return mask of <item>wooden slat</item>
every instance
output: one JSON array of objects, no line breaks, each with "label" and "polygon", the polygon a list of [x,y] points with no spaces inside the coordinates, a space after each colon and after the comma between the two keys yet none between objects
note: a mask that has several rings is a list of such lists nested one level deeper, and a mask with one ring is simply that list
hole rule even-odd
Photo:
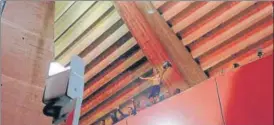
[{"label": "wooden slat", "polygon": [[93,77],[101,71],[106,67],[108,66],[114,61],[127,51],[131,48],[137,44],[134,38],[133,37],[127,41],[121,46],[107,57],[94,67],[85,73],[85,82],[86,82],[91,78]]},{"label": "wooden slat", "polygon": [[214,51],[214,53],[210,54],[206,60],[202,58],[201,59],[201,66],[203,70],[206,70],[211,67],[226,59],[227,58],[243,49],[253,44],[254,44],[265,37],[271,34],[273,34],[273,22],[272,21],[268,21],[268,23],[262,25],[264,25],[246,34],[240,38],[236,40],[231,42],[230,44],[218,49],[218,51]]},{"label": "wooden slat", "polygon": [[[230,23],[233,25],[228,25],[221,29],[220,33],[216,36],[213,35],[208,38],[207,38],[202,41],[198,41],[202,43],[202,45],[199,44],[199,42],[196,46],[198,47],[194,49],[191,48],[192,52],[191,53],[194,59],[200,56],[206,52],[217,46],[221,44],[225,41],[232,37],[238,33],[248,28],[257,22],[261,20],[272,13],[273,7],[270,5],[269,5],[255,14],[254,14],[250,16],[246,19],[242,21],[234,20],[235,21]],[[234,24],[237,23],[234,27],[233,23]],[[226,31],[223,31],[224,30]]]},{"label": "wooden slat", "polygon": [[225,22],[238,14],[247,8],[256,3],[255,1],[244,1],[237,4],[228,10],[226,10],[223,13],[212,20],[211,20],[201,27],[200,27],[193,32],[189,35],[184,38],[183,41],[185,45],[187,45],[191,43],[199,38],[205,34],[218,26],[224,22]]},{"label": "wooden slat", "polygon": [[174,17],[175,16],[186,8],[192,3],[195,1],[182,1],[180,2],[179,2],[175,5],[173,6],[162,15],[165,20],[167,21]]},{"label": "wooden slat", "polygon": [[113,25],[118,21],[121,19],[121,18],[117,12],[116,11],[112,11],[110,14],[105,17],[104,18],[103,20],[96,25],[87,33],[84,36],[77,40],[77,42],[66,51],[58,60],[61,64],[65,65],[69,62],[70,58],[74,55],[78,55],[81,52],[87,47],[91,44],[105,32]]},{"label": "wooden slat", "polygon": [[160,8],[163,4],[164,5],[167,1],[153,1],[152,3],[156,9]]},{"label": "wooden slat", "polygon": [[239,65],[242,66],[254,61],[260,59],[257,55],[258,48],[259,49],[261,49],[264,54],[264,56],[269,56],[267,55],[273,54],[273,38],[266,41],[261,45],[257,46],[257,47],[250,50],[247,50],[249,51],[242,54],[220,66],[209,71],[210,76],[214,76],[231,70],[234,69],[233,66],[234,62],[235,63],[241,64]]},{"label": "wooden slat", "polygon": [[56,1],[55,4],[55,16],[54,21],[58,20],[61,16],[62,15],[69,9],[69,7],[75,3],[75,1]]},{"label": "wooden slat", "polygon": [[128,29],[126,25],[124,23],[122,26],[109,36],[99,45],[88,53],[83,59],[86,64],[88,64],[102,53],[109,47],[112,45],[124,35],[128,32]]},{"label": "wooden slat", "polygon": [[117,92],[122,89],[128,85],[137,78],[143,74],[147,72],[151,69],[151,65],[147,62],[141,66],[137,69],[128,75],[122,77],[125,77],[115,83],[113,86],[109,86],[99,93],[97,94],[90,100],[84,104],[83,105],[81,109],[81,116],[85,114],[90,110],[94,108],[101,103],[109,98]]},{"label": "wooden slat", "polygon": [[54,40],[55,40],[68,28],[83,14],[84,14],[85,11],[95,3],[95,1],[78,1],[70,7],[54,24]]},{"label": "wooden slat", "polygon": [[104,2],[99,2],[87,11],[83,17],[82,17],[73,25],[55,42],[55,57],[58,57],[62,51],[63,51],[71,44],[83,33],[101,17],[108,10],[114,5],[110,2],[102,1]]},{"label": "wooden slat", "polygon": [[142,83],[137,83],[138,86],[135,86],[128,90],[123,92],[121,95],[122,96],[115,97],[117,98],[112,99],[112,101],[105,105],[98,108],[94,113],[90,114],[82,119],[80,122],[80,125],[88,125],[93,123],[98,119],[104,116],[112,111],[121,104],[125,103],[126,102],[132,98],[150,87],[150,84],[146,82]]},{"label": "wooden slat", "polygon": [[84,92],[84,99],[86,98],[108,82],[119,74],[121,73],[135,63],[139,60],[144,57],[144,55],[141,50],[137,50],[139,51],[133,54],[135,55],[133,55],[120,64],[108,73],[109,74],[104,75],[104,77],[94,83],[91,83]]},{"label": "wooden slat", "polygon": [[172,27],[173,31],[176,33],[177,33],[181,31],[185,28],[205,15],[216,8],[221,4],[224,2],[219,1],[215,1],[213,2],[208,2],[207,4],[200,8],[190,15],[183,20],[178,23]]}]

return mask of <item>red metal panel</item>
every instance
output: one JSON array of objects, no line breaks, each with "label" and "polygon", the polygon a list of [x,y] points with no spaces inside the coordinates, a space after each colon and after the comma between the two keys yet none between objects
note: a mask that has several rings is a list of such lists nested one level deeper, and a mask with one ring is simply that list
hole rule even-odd
[{"label": "red metal panel", "polygon": [[219,106],[215,83],[214,79],[210,79],[192,88],[191,88],[180,94],[167,99],[166,100],[146,109],[141,111],[135,116],[131,116],[127,119],[128,125],[221,125],[223,124],[221,116],[220,106]]},{"label": "red metal panel", "polygon": [[273,116],[273,55],[266,57],[257,61],[244,66],[234,71],[227,73],[225,76],[221,76],[217,78],[222,105],[225,120],[227,125],[273,125],[273,120],[272,122]]}]

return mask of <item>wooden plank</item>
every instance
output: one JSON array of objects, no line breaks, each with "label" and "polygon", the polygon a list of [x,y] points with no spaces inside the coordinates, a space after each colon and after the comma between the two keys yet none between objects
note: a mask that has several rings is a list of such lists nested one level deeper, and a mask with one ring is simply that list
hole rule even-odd
[{"label": "wooden plank", "polygon": [[88,53],[83,59],[86,64],[88,64],[102,53],[106,50],[124,35],[127,33],[128,33],[128,29],[126,25],[124,24],[120,27],[113,33],[109,36],[101,43],[95,48]]},{"label": "wooden plank", "polygon": [[158,9],[159,8],[167,2],[168,1],[153,1],[152,3],[155,8]]},{"label": "wooden plank", "polygon": [[85,73],[85,83],[91,78],[93,77],[101,71],[106,67],[108,66],[123,54],[131,48],[137,44],[134,38],[132,37],[116,50],[113,52],[107,57],[94,67],[90,69],[90,70]]},{"label": "wooden plank", "polygon": [[206,70],[224,60],[232,55],[249,46],[256,43],[257,42],[267,36],[273,34],[273,23],[271,19],[270,21],[255,29],[250,32],[245,34],[245,35],[234,41],[230,42],[230,44],[218,49],[218,51],[215,51],[209,55],[208,55],[207,59],[201,58],[201,66],[203,70]]},{"label": "wooden plank", "polygon": [[205,74],[201,68],[199,66],[193,59],[191,55],[187,50],[185,47],[172,31],[169,27],[165,22],[165,21],[158,13],[148,14],[147,11],[153,9],[153,5],[148,2],[136,2],[138,7],[140,11],[144,16],[146,20],[150,26],[152,31],[156,34],[156,36],[159,40],[159,42],[165,49],[174,64],[172,69],[174,69],[178,70],[184,79],[184,83],[185,82],[190,86],[192,86],[199,83],[207,78]]},{"label": "wooden plank", "polygon": [[101,91],[97,94],[90,100],[84,104],[83,105],[81,109],[81,116],[82,116],[88,112],[90,110],[94,108],[101,103],[109,98],[120,90],[127,86],[128,85],[136,79],[143,74],[147,72],[151,69],[151,65],[147,62],[141,66],[137,69],[131,73],[127,75],[123,76],[123,78],[122,79],[114,83],[113,86],[109,86],[102,91]]},{"label": "wooden plank", "polygon": [[190,34],[183,38],[183,41],[185,45],[187,45],[191,43],[199,38],[205,34],[218,26],[224,22],[225,22],[235,16],[249,7],[256,3],[255,1],[244,1],[237,4],[228,10],[226,10],[223,13],[212,20],[211,20],[201,27],[200,27]]},{"label": "wooden plank", "polygon": [[194,12],[183,20],[178,23],[172,27],[173,31],[176,33],[180,32],[181,31],[185,28],[205,15],[216,8],[224,2],[222,1],[212,1],[214,2],[209,2],[205,5]]},{"label": "wooden plank", "polygon": [[[256,10],[253,11],[257,13],[255,14],[254,14],[243,20],[244,21],[235,20],[229,24],[232,24],[230,25],[225,26],[225,28],[222,28],[220,32],[217,36],[215,35],[210,36],[209,38],[203,39],[203,41],[198,41],[202,43],[200,44],[196,44],[197,48],[191,48],[192,52],[191,53],[194,59],[200,56],[206,52],[217,46],[221,44],[225,41],[232,37],[238,33],[246,29],[254,24],[259,21],[271,14],[273,10],[273,7],[270,5],[269,5],[262,10],[258,11]],[[236,22],[236,26],[235,24]],[[223,31],[224,30],[226,31]],[[205,43],[207,44],[204,44]]]},{"label": "wooden plank", "polygon": [[112,11],[109,15],[105,16],[104,19],[103,19],[96,25],[87,33],[82,37],[76,41],[76,43],[69,48],[59,59],[58,57],[58,62],[59,62],[64,65],[68,64],[69,61],[72,55],[77,55],[81,52],[88,46],[91,44],[105,32],[113,25],[118,21],[121,19],[121,18],[117,12],[116,11]]},{"label": "wooden plank", "polygon": [[163,15],[162,15],[165,20],[167,21],[169,20],[178,14],[185,9],[192,3],[195,1],[182,1],[180,2],[179,2],[175,5],[170,8],[170,9],[163,13]]},{"label": "wooden plank", "polygon": [[68,28],[83,14],[84,14],[85,11],[95,3],[95,1],[78,1],[70,7],[54,24],[54,40],[55,40]]},{"label": "wooden plank", "polygon": [[137,50],[139,51],[137,52],[133,55],[120,64],[112,70],[107,74],[103,75],[105,76],[94,83],[91,83],[84,92],[84,99],[88,97],[90,95],[96,91],[101,87],[103,86],[112,79],[121,73],[135,63],[139,60],[144,57],[144,55],[141,50]]},{"label": "wooden plank", "polygon": [[68,10],[71,6],[72,5],[76,2],[74,1],[56,1],[55,4],[55,16],[54,21],[58,20],[61,16],[62,15]]},{"label": "wooden plank", "polygon": [[71,44],[83,33],[92,25],[102,16],[106,13],[106,11],[110,9],[113,5],[111,2],[100,1],[86,12],[84,16],[82,17],[73,25],[58,39],[56,40],[55,45],[55,57],[58,57],[62,51],[63,51]]},{"label": "wooden plank", "polygon": [[261,49],[264,54],[263,56],[267,56],[271,54],[273,54],[273,38],[266,41],[262,44],[258,46],[257,47],[250,50],[249,51],[242,54],[220,66],[212,69],[213,70],[209,70],[209,72],[210,76],[214,76],[219,74],[223,74],[223,73],[231,70],[234,69],[233,64],[236,63],[240,64],[240,66],[242,66],[257,60],[260,59],[257,55],[258,49]]},{"label": "wooden plank", "polygon": [[[146,20],[144,16],[140,11],[137,6],[135,2],[131,1],[132,2],[116,1],[115,0],[114,4],[124,21],[127,25],[132,35],[136,40],[138,44],[146,56],[149,61],[153,66],[158,67],[162,65],[165,61],[170,61],[174,67],[176,67],[172,60],[171,59],[168,55],[162,44],[159,41],[159,37],[158,39],[151,27]],[[182,79],[183,77],[180,73],[177,68],[172,68],[172,77],[168,77],[163,79],[164,82],[167,87],[171,87],[172,84],[176,81],[185,84]],[[149,14],[153,14],[157,13],[157,12],[153,6],[150,8],[155,10],[149,10]]]},{"label": "wooden plank", "polygon": [[111,100],[111,102],[100,107],[94,112],[93,113],[86,116],[80,121],[80,125],[88,125],[93,123],[98,119],[104,116],[112,111],[121,104],[125,103],[126,102],[132,98],[150,87],[150,84],[147,82],[143,82],[145,83],[137,83],[137,85],[123,92],[122,93],[121,95]]}]

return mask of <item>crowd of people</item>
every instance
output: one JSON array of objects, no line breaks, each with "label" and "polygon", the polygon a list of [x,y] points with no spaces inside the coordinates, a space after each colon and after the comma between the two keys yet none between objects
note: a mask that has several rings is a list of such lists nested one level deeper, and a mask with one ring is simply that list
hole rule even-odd
[{"label": "crowd of people", "polygon": [[[127,113],[123,113],[120,108],[121,107],[118,107],[113,111],[110,113],[111,121],[112,119],[112,124],[114,124],[128,117],[129,116],[138,114],[137,113],[137,112],[147,107],[153,106],[152,105],[164,100],[165,99],[177,94],[181,92],[182,91],[178,88],[176,88],[174,92],[170,93],[169,91],[163,92],[161,94],[161,90],[162,80],[163,76],[166,71],[172,65],[168,62],[166,62],[159,68],[154,68],[153,71],[153,75],[149,77],[139,77],[140,80],[146,80],[152,85],[148,96],[148,101],[146,101],[142,100],[142,104],[141,106],[141,102],[133,99],[131,100],[132,106],[133,107],[126,107],[128,108],[128,112]],[[105,120],[102,120],[100,124],[101,125],[105,125]],[[119,113],[119,118],[118,116]]]}]

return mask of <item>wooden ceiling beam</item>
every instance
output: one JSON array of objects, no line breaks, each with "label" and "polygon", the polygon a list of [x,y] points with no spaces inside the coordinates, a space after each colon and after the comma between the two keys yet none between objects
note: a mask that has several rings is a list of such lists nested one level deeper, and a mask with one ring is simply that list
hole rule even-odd
[{"label": "wooden ceiling beam", "polygon": [[55,40],[64,32],[78,19],[94,4],[95,4],[95,1],[76,1],[58,20],[54,23],[54,40]]},{"label": "wooden ceiling beam", "polygon": [[200,56],[217,46],[221,44],[230,38],[234,36],[244,30],[248,28],[257,22],[263,19],[273,13],[273,8],[271,4],[262,4],[262,5],[253,9],[251,10],[253,11],[248,11],[244,16],[229,22],[229,24],[224,26],[224,27],[212,34],[208,37],[203,39],[202,40],[197,42],[198,43],[190,47],[191,49],[191,53],[194,59]]},{"label": "wooden ceiling beam", "polygon": [[171,19],[182,11],[186,8],[195,1],[182,1],[180,2],[179,2],[175,5],[173,6],[168,10],[162,14],[163,18],[167,21]]},{"label": "wooden ceiling beam", "polygon": [[130,57],[124,61],[112,70],[107,74],[105,74],[103,78],[100,79],[94,83],[90,83],[87,87],[84,92],[84,99],[88,97],[90,95],[96,91],[101,87],[103,86],[108,82],[119,74],[121,73],[132,65],[138,61],[142,58],[144,57],[143,51],[139,50]]},{"label": "wooden ceiling beam", "polygon": [[55,4],[55,16],[54,21],[56,21],[68,10],[71,6],[72,5],[76,2],[74,1],[56,1]]},{"label": "wooden ceiling beam", "polygon": [[222,47],[212,53],[211,53],[205,57],[201,58],[200,60],[202,69],[205,70],[206,70],[222,61],[236,53],[245,48],[251,45],[256,43],[262,39],[272,34],[273,34],[273,19],[271,20],[269,20],[262,25],[257,27],[251,31],[246,33],[235,41],[231,41],[228,45]]},{"label": "wooden ceiling beam", "polygon": [[[243,1],[235,5],[228,9],[224,7],[225,8],[220,8],[222,9],[221,12],[218,10],[215,15],[210,15],[210,18],[214,18],[211,20],[202,20],[198,22],[200,23],[204,23],[204,25],[195,29],[193,29],[193,32],[188,35],[184,34],[182,34],[180,35],[184,37],[182,37],[185,45],[187,45],[191,43],[201,37],[205,34],[209,32],[213,29],[235,16],[249,7],[256,3],[255,1]],[[229,3],[233,4],[232,2]],[[221,14],[219,15],[220,12]]]},{"label": "wooden ceiling beam", "polygon": [[87,64],[88,64],[96,58],[102,53],[106,50],[112,45],[116,42],[127,33],[129,32],[129,31],[126,25],[124,23],[122,26],[117,29],[114,33],[110,34],[110,36],[109,36],[97,46],[93,49],[86,55],[83,58],[84,62]]},{"label": "wooden ceiling beam", "polygon": [[122,104],[126,102],[132,98],[150,87],[150,84],[146,82],[139,82],[141,83],[137,83],[132,87],[131,88],[124,91],[118,96],[114,98],[109,102],[108,103],[101,106],[94,112],[93,112],[87,116],[83,117],[80,121],[80,125],[89,125],[95,122],[96,122],[96,120],[104,116],[112,111],[117,107]]},{"label": "wooden ceiling beam", "polygon": [[86,12],[84,16],[83,16],[74,24],[59,38],[55,41],[55,58],[60,56],[60,54],[74,42],[79,37],[93,25],[112,7],[113,7],[113,4],[110,2],[101,1],[97,3]]},{"label": "wooden ceiling beam", "polygon": [[104,19],[103,19],[83,36],[75,42],[75,44],[70,47],[66,52],[57,59],[58,61],[59,62],[64,65],[68,64],[70,59],[72,56],[73,55],[77,55],[79,54],[86,48],[90,45],[98,38],[110,28],[117,22],[121,19],[121,18],[118,13],[114,9],[112,12],[104,17]]},{"label": "wooden ceiling beam", "polygon": [[91,78],[93,77],[101,71],[108,66],[117,59],[123,54],[131,48],[137,44],[134,38],[132,37],[116,50],[110,54],[110,55],[103,59],[100,63],[96,65],[86,72],[84,78],[85,76],[85,83]]},{"label": "wooden ceiling beam", "polygon": [[[164,51],[168,56],[173,64],[173,65],[172,69],[176,69],[172,72],[179,72],[182,78],[184,78],[185,83],[186,83],[190,86],[192,86],[199,83],[207,78],[205,74],[201,68],[199,66],[193,59],[191,55],[180,41],[165,22],[165,21],[157,12],[151,3],[142,1],[143,2],[136,2],[136,4],[140,12],[141,12],[145,19],[148,23],[151,30],[155,35],[158,40],[157,39],[158,44],[162,45],[164,49]],[[149,13],[149,11],[153,11],[155,13]],[[155,48],[152,45],[150,49],[151,49]],[[173,79],[168,77],[167,77],[167,79]]]},{"label": "wooden ceiling beam", "polygon": [[167,1],[152,1],[152,3],[156,9],[157,9],[164,5]]},{"label": "wooden ceiling beam", "polygon": [[234,63],[238,63],[240,66],[245,65],[258,59],[260,59],[257,54],[258,50],[261,49],[264,54],[263,55],[263,56],[267,56],[273,53],[273,38],[270,39],[264,42],[264,43],[242,54],[220,66],[212,69],[213,70],[209,70],[209,72],[210,76],[214,76],[231,70],[234,69],[233,65]]},{"label": "wooden ceiling beam", "polygon": [[[194,12],[183,20],[182,20],[178,23],[172,27],[173,31],[176,33],[180,32],[181,31],[202,17],[209,13],[209,12],[213,10],[223,3],[223,1],[212,1],[207,3],[203,6]],[[182,41],[183,43],[185,42],[183,41]]]},{"label": "wooden ceiling beam", "polygon": [[92,99],[88,101],[84,104],[82,106],[81,112],[81,116],[82,116],[88,112],[90,110],[94,108],[109,98],[120,90],[127,86],[128,85],[136,79],[143,74],[147,72],[152,68],[150,64],[147,61],[146,63],[142,65],[137,69],[136,70],[131,72],[127,75],[123,75],[121,80],[116,81],[113,85],[107,87],[102,91],[101,91],[93,97],[92,98]]}]

